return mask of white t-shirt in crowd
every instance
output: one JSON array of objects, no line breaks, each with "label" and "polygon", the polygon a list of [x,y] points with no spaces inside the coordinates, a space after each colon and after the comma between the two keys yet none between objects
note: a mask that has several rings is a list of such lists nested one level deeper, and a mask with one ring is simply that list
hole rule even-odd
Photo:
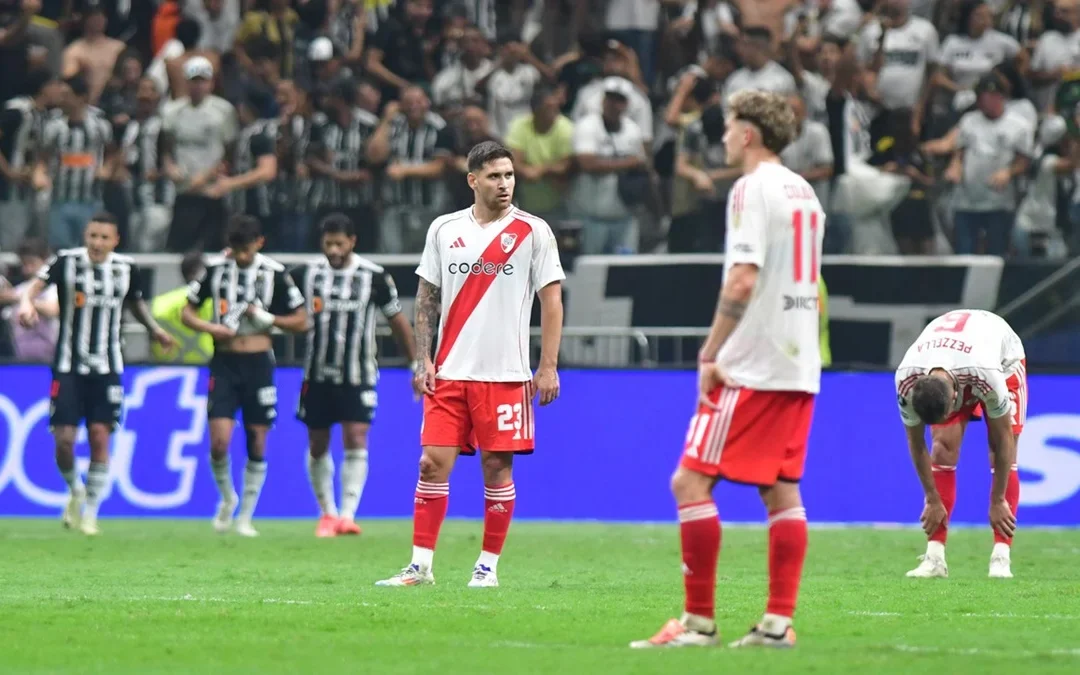
[{"label": "white t-shirt in crowd", "polygon": [[956,210],[969,211],[1014,211],[1017,206],[1017,181],[1012,181],[1001,190],[993,188],[989,183],[990,177],[999,170],[1009,167],[1017,155],[1031,157],[1033,152],[1034,130],[1023,118],[1007,111],[996,119],[990,119],[977,110],[963,115],[958,125],[957,149],[962,151],[963,177],[953,192],[953,206]]},{"label": "white t-shirt in crowd", "polygon": [[[1080,29],[1072,33],[1065,35],[1057,31],[1049,31],[1042,34],[1037,43],[1031,60],[1030,69],[1036,71],[1050,71],[1061,67],[1072,68],[1080,67]],[[1048,111],[1057,90],[1057,82],[1053,82],[1033,88],[1032,96],[1038,109],[1042,111]]]},{"label": "white t-shirt in crowd", "polygon": [[936,62],[945,68],[950,78],[962,89],[972,89],[980,78],[991,71],[997,65],[1016,56],[1020,50],[1020,44],[1010,36],[995,30],[987,30],[977,39],[972,39],[966,35],[955,34],[947,36],[942,43]]},{"label": "white t-shirt in crowd", "polygon": [[[795,172],[801,174],[809,170],[825,166],[833,166],[834,156],[829,130],[824,124],[808,119],[803,124],[798,137],[781,152],[780,157],[784,165]],[[826,179],[811,182],[821,204],[829,204],[829,187],[830,181]]]},{"label": "white t-shirt in crowd", "polygon": [[[883,107],[890,110],[915,107],[924,83],[928,64],[932,63],[938,52],[939,46],[937,31],[929,21],[918,17],[911,17],[902,27],[888,29],[885,33],[885,41],[882,66],[877,78],[877,88],[882,99]],[[869,64],[877,52],[882,33],[881,24],[876,22],[867,26],[860,34],[859,57],[864,64]]]},{"label": "white t-shirt in crowd", "polygon": [[476,83],[488,75],[494,66],[490,60],[484,58],[476,69],[469,70],[460,61],[444,69],[438,73],[432,83],[432,97],[435,105],[440,106],[462,101],[476,97]]},{"label": "white t-shirt in crowd", "polygon": [[[645,156],[644,135],[636,123],[625,115],[621,118],[619,130],[607,131],[600,113],[587,116],[575,123],[572,141],[573,155],[593,155],[606,159]],[[631,213],[618,195],[618,173],[590,173],[581,171],[573,179],[570,203],[572,212],[589,217],[607,220],[619,220],[629,218]]]},{"label": "white t-shirt in crowd", "polygon": [[902,420],[907,427],[923,424],[911,405],[910,394],[917,379],[934,369],[944,369],[955,377],[962,390],[958,392],[951,413],[980,400],[989,418],[995,419],[1011,413],[1014,405],[1019,404],[1022,411],[1027,406],[1022,402],[1012,403],[1006,381],[1011,374],[1022,373],[1025,353],[1020,339],[1004,319],[994,313],[983,310],[959,309],[947,313],[931,321],[904,355],[895,377],[897,399]]},{"label": "white t-shirt in crowd", "polygon": [[760,69],[755,71],[745,67],[741,68],[730,75],[724,85],[723,92],[723,98],[725,102],[736,92],[746,90],[760,90],[785,95],[795,94],[797,90],[794,78],[790,72],[775,61],[769,61]]},{"label": "white t-shirt in crowd", "polygon": [[728,197],[724,270],[725,278],[736,264],[753,264],[759,270],[754,292],[744,315],[717,355],[717,362],[728,375],[742,386],[756,390],[819,392],[821,367],[819,331],[818,281],[826,215],[812,187],[800,176],[779,163],[762,161],[755,170],[737,180]]},{"label": "white t-shirt in crowd", "polygon": [[630,30],[656,31],[659,25],[660,0],[621,0],[608,3],[605,19],[606,28],[613,31]]},{"label": "white t-shirt in crowd", "polygon": [[513,207],[502,219],[483,226],[477,223],[470,208],[441,216],[431,224],[416,274],[441,290],[440,324],[435,363],[438,379],[498,382],[523,382],[532,379],[529,354],[530,321],[534,295],[547,285],[565,279],[554,234],[546,221]]},{"label": "white t-shirt in crowd", "polygon": [[518,117],[529,114],[531,110],[531,99],[535,86],[541,79],[541,75],[535,67],[526,63],[519,63],[512,72],[502,68],[495,71],[490,77],[487,84],[488,102],[488,112],[492,129],[497,137],[501,138],[505,136],[512,121]]},{"label": "white t-shirt in crowd", "polygon": [[[591,81],[579,90],[570,118],[576,123],[588,116],[601,114],[605,95],[604,88],[605,77]],[[626,89],[630,92],[626,114],[636,125],[646,141],[652,142],[654,126],[652,106],[647,97],[635,87],[631,86]]]}]

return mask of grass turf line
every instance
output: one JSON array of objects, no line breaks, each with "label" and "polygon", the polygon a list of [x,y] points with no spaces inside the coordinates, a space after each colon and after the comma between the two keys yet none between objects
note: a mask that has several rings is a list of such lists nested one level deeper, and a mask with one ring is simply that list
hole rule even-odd
[{"label": "grass turf line", "polygon": [[[0,672],[7,673],[458,673],[667,673],[684,671],[861,674],[911,673],[929,667],[945,673],[1080,673],[1080,591],[1076,570],[1080,531],[1021,531],[1015,546],[1012,581],[985,578],[992,539],[987,529],[950,533],[949,580],[910,580],[903,577],[924,547],[918,532],[862,529],[812,531],[796,626],[799,633],[798,649],[782,653],[717,649],[630,651],[626,642],[648,636],[681,610],[682,592],[677,529],[672,525],[514,524],[500,568],[501,589],[465,588],[480,545],[480,522],[447,521],[436,557],[434,588],[383,589],[372,585],[409,562],[411,522],[374,520],[361,538],[314,539],[312,522],[257,521],[262,537],[252,540],[213,534],[207,521],[102,520],[103,535],[95,540],[61,530],[55,520],[0,520]],[[734,527],[725,532],[718,579],[717,618],[726,641],[740,636],[763,612],[766,590],[765,531]]]}]

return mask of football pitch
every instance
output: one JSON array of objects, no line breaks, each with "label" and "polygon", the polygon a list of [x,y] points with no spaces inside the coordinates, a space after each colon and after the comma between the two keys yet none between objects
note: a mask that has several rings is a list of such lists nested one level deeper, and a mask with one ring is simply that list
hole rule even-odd
[{"label": "football pitch", "polygon": [[[682,591],[677,528],[673,525],[635,525],[514,523],[499,570],[501,589],[465,588],[480,545],[480,522],[447,521],[435,561],[436,587],[375,588],[373,581],[392,575],[409,561],[411,522],[369,521],[361,538],[314,539],[312,522],[257,520],[262,536],[252,540],[214,534],[208,521],[102,520],[103,535],[95,540],[62,530],[56,520],[0,520],[0,673],[313,673],[498,673],[614,674],[633,673],[950,673],[1079,673],[1080,662],[1080,531],[1021,531],[1013,553],[1014,580],[986,579],[991,539],[987,529],[950,532],[949,580],[904,579],[924,545],[916,530],[812,529],[797,621],[798,647],[784,652],[717,649],[628,650],[627,641],[650,636],[667,619],[681,613]],[[763,612],[766,586],[764,528],[728,527],[723,533],[716,614],[725,642],[740,637]]]}]

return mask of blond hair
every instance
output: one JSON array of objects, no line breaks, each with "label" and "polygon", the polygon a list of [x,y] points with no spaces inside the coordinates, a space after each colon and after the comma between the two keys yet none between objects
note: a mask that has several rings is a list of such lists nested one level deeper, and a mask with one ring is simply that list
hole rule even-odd
[{"label": "blond hair", "polygon": [[796,135],[796,118],[793,110],[786,97],[774,93],[755,90],[745,90],[736,93],[729,98],[728,111],[736,119],[751,123],[760,131],[763,144],[769,151],[778,154],[793,141]]}]

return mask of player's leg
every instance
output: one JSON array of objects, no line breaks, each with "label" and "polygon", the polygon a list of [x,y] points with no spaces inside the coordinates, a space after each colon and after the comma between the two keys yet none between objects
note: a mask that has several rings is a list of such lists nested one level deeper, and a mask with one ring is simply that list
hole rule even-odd
[{"label": "player's leg", "polygon": [[344,386],[337,399],[337,417],[341,423],[344,450],[341,477],[342,501],[342,512],[337,528],[338,534],[349,535],[357,535],[361,533],[360,527],[355,523],[355,518],[368,476],[368,432],[373,421],[377,404],[377,394],[373,388],[354,386]]},{"label": "player's leg", "polygon": [[434,584],[432,568],[435,545],[448,508],[449,477],[460,449],[464,447],[472,431],[463,383],[458,381],[440,380],[436,383],[435,394],[424,396],[424,414],[421,431],[422,454],[419,464],[419,477],[414,498],[413,553],[411,563],[395,576],[375,583],[380,586],[408,586]]},{"label": "player's leg", "polygon": [[249,418],[245,411],[244,422],[247,456],[239,507],[236,518],[236,533],[251,538],[259,535],[252,525],[252,519],[266,479],[267,469],[265,458],[266,438],[271,426],[267,424],[252,424],[248,422]]},{"label": "player's leg", "polygon": [[[1019,438],[1026,420],[1027,402],[1026,364],[1022,361],[1018,370],[1006,380],[1012,404],[1012,429],[1016,440],[1014,450],[1018,449]],[[1012,538],[1003,536],[995,531],[988,576],[992,578],[1012,578],[1011,565],[1011,554]],[[1017,516],[1020,493],[1020,485],[1016,455],[1011,460],[1011,467],[1006,488],[1005,498],[1014,516]],[[992,451],[990,457],[990,467],[994,464]]]},{"label": "player's leg", "polygon": [[309,446],[308,451],[308,473],[313,492],[320,509],[320,518],[316,527],[316,537],[332,537],[337,535],[338,513],[333,489],[334,465],[329,449],[332,425],[334,421],[330,415],[332,401],[326,390],[328,386],[321,383],[305,381],[302,385],[296,417],[308,427]]},{"label": "player's leg", "polygon": [[481,459],[485,489],[485,509],[482,548],[469,583],[470,587],[498,587],[497,566],[510,526],[516,501],[516,490],[513,480],[513,459],[515,453],[530,454],[535,448],[533,407],[528,383],[508,382],[468,382],[466,388],[468,405],[471,415],[475,439],[482,450]]},{"label": "player's leg", "polygon": [[242,355],[244,376],[241,402],[246,441],[247,456],[240,502],[236,520],[236,532],[243,536],[253,537],[258,535],[251,522],[267,475],[267,465],[265,459],[266,437],[276,417],[277,391],[274,376],[273,358],[269,352]]},{"label": "player's leg", "polygon": [[221,533],[229,531],[233,523],[233,515],[239,502],[232,478],[229,450],[236,423],[235,419],[239,404],[236,378],[232,371],[231,354],[215,354],[211,360],[207,399],[210,439],[210,460],[213,477],[219,493],[219,503],[212,523],[215,530]]},{"label": "player's leg", "polygon": [[951,424],[931,426],[931,459],[934,482],[938,493],[949,517],[940,527],[928,536],[926,551],[917,567],[907,572],[906,576],[913,578],[932,578],[947,577],[948,573],[945,552],[948,530],[948,521],[954,509],[957,491],[956,472],[962,441],[967,423],[967,416],[961,416]]},{"label": "player's leg", "polygon": [[108,376],[92,376],[85,379],[83,392],[86,397],[84,404],[91,454],[86,483],[86,501],[80,528],[83,533],[89,535],[98,535],[97,516],[101,501],[108,486],[108,476],[110,441],[111,435],[120,422],[123,398],[123,389],[117,374]]},{"label": "player's leg", "polygon": [[62,516],[62,523],[65,528],[79,528],[85,496],[85,489],[76,466],[74,448],[78,425],[83,418],[77,382],[75,375],[58,373],[54,375],[50,390],[50,426],[55,442],[55,459],[58,469],[69,489],[69,500]]},{"label": "player's leg", "polygon": [[737,391],[720,387],[710,394],[711,406],[700,405],[697,412],[691,419],[680,464],[671,479],[671,489],[676,501],[678,511],[685,597],[684,611],[681,618],[669,620],[652,638],[629,643],[634,648],[700,646],[717,645],[718,633],[714,618],[716,573],[721,543],[721,525],[712,492],[720,471],[720,457],[726,443],[725,428],[731,426],[739,396]]},{"label": "player's leg", "polygon": [[320,509],[320,516],[316,529],[316,536],[322,538],[333,537],[337,535],[338,512],[335,500],[333,481],[335,468],[329,449],[331,432],[329,428],[309,428],[308,433],[309,442],[308,465],[308,474],[315,497]]},{"label": "player's leg", "polygon": [[341,516],[337,524],[337,533],[345,535],[359,535],[361,531],[355,520],[356,514],[368,476],[368,458],[367,441],[370,424],[362,422],[343,422],[341,426],[344,450],[341,474],[342,507]]}]

